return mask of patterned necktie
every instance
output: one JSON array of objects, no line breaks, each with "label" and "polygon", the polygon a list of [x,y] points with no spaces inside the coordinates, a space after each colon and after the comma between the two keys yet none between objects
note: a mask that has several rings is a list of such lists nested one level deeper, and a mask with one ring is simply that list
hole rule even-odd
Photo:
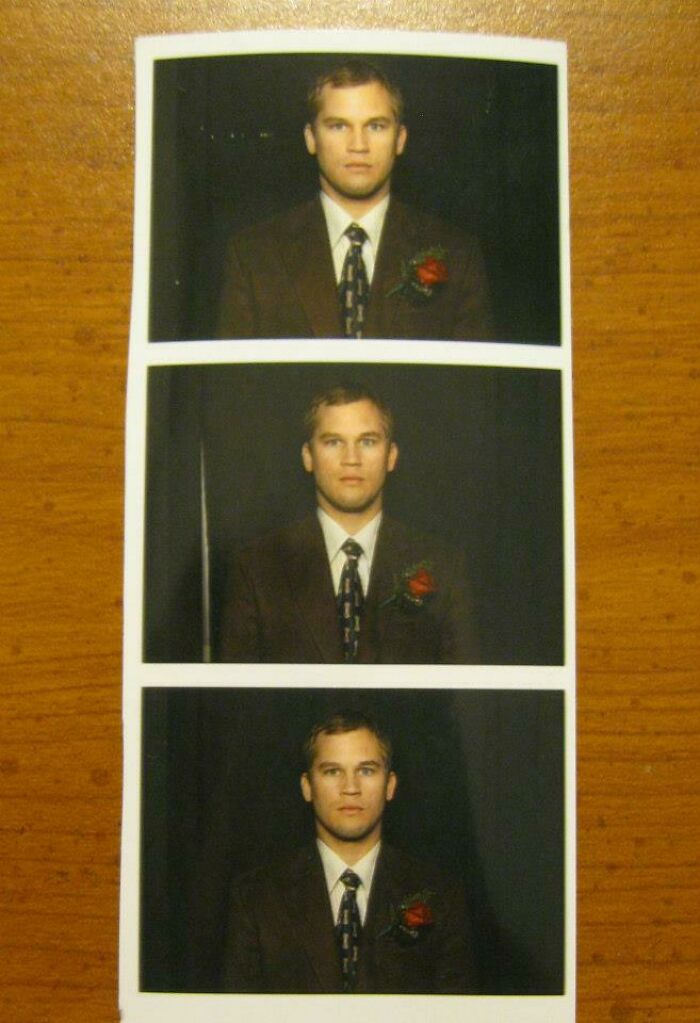
[{"label": "patterned necktie", "polygon": [[344,992],[351,992],[355,989],[361,932],[361,922],[356,895],[357,889],[361,883],[360,879],[352,870],[346,869],[340,879],[345,887],[340,906],[337,928],[337,935],[339,944],[343,987]]},{"label": "patterned necktie", "polygon": [[362,585],[359,573],[358,561],[362,553],[362,548],[355,540],[347,539],[341,548],[347,558],[341,574],[339,594],[339,615],[343,644],[344,660],[348,663],[356,661],[359,645],[360,623],[364,600]]},{"label": "patterned necktie", "polygon": [[345,338],[362,339],[366,315],[366,309],[369,296],[369,283],[362,255],[362,246],[368,236],[362,227],[356,224],[351,224],[344,233],[350,239],[350,246],[346,255],[341,274],[339,289],[342,325]]}]

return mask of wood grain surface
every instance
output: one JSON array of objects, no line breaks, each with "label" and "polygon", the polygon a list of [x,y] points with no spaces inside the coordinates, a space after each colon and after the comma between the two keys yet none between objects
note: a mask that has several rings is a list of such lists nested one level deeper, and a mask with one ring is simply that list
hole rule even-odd
[{"label": "wood grain surface", "polygon": [[0,787],[0,1019],[9,1023],[111,1023],[117,1019],[116,985],[121,761],[120,678],[124,397],[131,277],[133,170],[133,40],[136,35],[175,31],[292,27],[373,27],[481,32],[562,39],[569,45],[579,627],[579,1020],[583,1023],[695,1023],[700,1017],[699,913],[700,539],[700,395],[698,253],[700,177],[700,8],[691,0],[519,0],[447,0],[438,6],[419,0],[200,2],[5,0],[0,5],[1,358],[0,425],[2,444]]}]

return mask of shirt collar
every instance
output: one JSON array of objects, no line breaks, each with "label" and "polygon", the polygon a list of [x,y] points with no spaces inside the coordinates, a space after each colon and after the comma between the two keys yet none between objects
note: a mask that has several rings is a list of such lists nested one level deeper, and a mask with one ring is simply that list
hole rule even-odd
[{"label": "shirt collar", "polygon": [[335,248],[349,225],[355,222],[366,231],[373,250],[377,251],[385,218],[391,196],[386,196],[361,218],[353,218],[342,207],[322,190],[320,196],[321,203],[325,217],[331,249]]},{"label": "shirt collar", "polygon": [[[318,506],[317,513],[323,534],[329,563],[333,561],[350,534],[322,509]],[[376,516],[352,537],[362,548],[363,552],[371,565],[382,515],[381,510]]]},{"label": "shirt collar", "polygon": [[380,840],[357,862],[351,866],[344,862],[341,857],[326,845],[321,839],[317,838],[317,844],[323,867],[328,892],[331,892],[346,869],[351,869],[360,879],[368,893],[371,885],[381,844]]}]

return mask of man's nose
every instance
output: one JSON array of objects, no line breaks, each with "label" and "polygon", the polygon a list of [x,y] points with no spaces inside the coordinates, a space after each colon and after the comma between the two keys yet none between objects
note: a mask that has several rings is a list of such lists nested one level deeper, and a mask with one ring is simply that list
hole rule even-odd
[{"label": "man's nose", "polygon": [[360,445],[354,444],[348,444],[345,449],[343,460],[345,464],[359,464],[361,460],[361,449]]},{"label": "man's nose", "polygon": [[346,774],[343,780],[343,793],[355,793],[359,792],[359,781],[352,773]]},{"label": "man's nose", "polygon": [[367,151],[368,148],[367,133],[365,128],[361,126],[356,126],[351,131],[349,144],[351,151]]}]

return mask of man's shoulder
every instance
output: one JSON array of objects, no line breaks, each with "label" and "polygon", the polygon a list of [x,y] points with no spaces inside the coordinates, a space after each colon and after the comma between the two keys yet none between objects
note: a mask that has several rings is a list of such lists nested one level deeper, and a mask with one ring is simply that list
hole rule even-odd
[{"label": "man's shoulder", "polygon": [[392,879],[394,883],[399,883],[406,889],[405,896],[409,897],[423,891],[445,892],[461,885],[455,874],[440,863],[417,856],[413,853],[383,842],[381,854],[382,867]]},{"label": "man's shoulder", "polygon": [[243,541],[236,546],[235,553],[238,558],[246,561],[250,560],[254,561],[269,554],[277,556],[304,548],[317,542],[321,534],[320,528],[317,517],[312,514],[304,518],[260,535]]},{"label": "man's shoulder", "polygon": [[450,561],[459,554],[459,547],[445,538],[423,530],[389,516],[384,516],[379,534],[382,544],[417,561],[424,560],[429,556]]},{"label": "man's shoulder", "polygon": [[461,228],[440,215],[392,196],[389,210],[398,230],[415,238],[417,245],[422,248],[443,247],[450,249],[470,247],[474,242],[474,238]]},{"label": "man's shoulder", "polygon": [[309,230],[310,225],[323,216],[318,198],[314,197],[292,207],[275,213],[242,228],[233,234],[232,240],[235,245],[242,247],[279,244],[280,239],[290,237],[294,238],[302,236],[304,232]]},{"label": "man's shoulder", "polygon": [[289,853],[279,855],[273,859],[240,874],[233,879],[232,888],[235,893],[246,899],[257,899],[267,892],[286,888],[291,884],[298,883],[299,879],[313,872],[320,862],[317,850],[313,842]]}]

